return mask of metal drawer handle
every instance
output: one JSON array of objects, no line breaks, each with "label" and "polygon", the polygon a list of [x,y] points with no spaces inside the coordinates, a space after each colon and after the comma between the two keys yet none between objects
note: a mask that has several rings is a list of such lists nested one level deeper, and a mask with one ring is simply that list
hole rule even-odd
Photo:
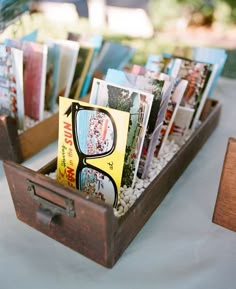
[{"label": "metal drawer handle", "polygon": [[[36,215],[38,219],[41,223],[45,225],[49,225],[54,217],[57,215],[65,215],[69,217],[75,217],[74,201],[70,199],[44,187],[30,180],[27,180],[27,190],[30,195],[32,198],[40,203],[40,206]],[[65,205],[65,207],[55,203],[37,194],[36,189],[37,187],[55,197],[60,198],[60,199]]]}]

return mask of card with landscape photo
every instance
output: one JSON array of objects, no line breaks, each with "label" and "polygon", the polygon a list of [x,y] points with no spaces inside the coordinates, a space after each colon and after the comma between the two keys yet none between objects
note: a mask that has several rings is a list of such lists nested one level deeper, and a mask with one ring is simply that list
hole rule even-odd
[{"label": "card with landscape photo", "polygon": [[60,51],[60,46],[52,41],[51,39],[46,39],[45,42],[46,45],[48,50],[47,59],[46,75],[45,94],[45,109],[54,112],[56,108],[57,94],[57,89],[59,78],[59,71]]},{"label": "card with landscape photo", "polygon": [[46,45],[44,44],[28,41],[24,41],[12,39],[6,39],[5,43],[10,46],[19,49],[23,50],[23,80],[24,102],[24,107],[25,115],[35,120],[43,120],[45,97],[46,75],[47,57],[48,50]]},{"label": "card with landscape photo", "polygon": [[44,111],[45,97],[46,77],[47,55],[47,46],[44,44],[33,42],[24,41],[22,44],[23,53],[24,69],[23,75],[24,79],[24,100],[25,114],[31,118],[35,120],[43,120]]},{"label": "card with landscape photo", "polygon": [[109,68],[117,69],[122,71],[126,64],[130,61],[133,56],[135,52],[135,48],[129,45],[126,45],[119,42],[107,41],[105,41],[103,45],[95,63],[95,67],[94,71],[101,74],[102,78],[104,78]]},{"label": "card with landscape photo", "polygon": [[149,93],[133,88],[129,88],[111,83],[104,80],[101,80],[94,78],[90,98],[90,103],[109,107],[124,111],[130,112],[130,119],[128,137],[127,145],[126,150],[125,163],[122,180],[122,185],[126,185],[128,187],[132,187],[134,184],[138,170],[139,163],[141,155],[146,131],[151,109],[153,98],[153,94]]},{"label": "card with landscape photo", "polygon": [[90,67],[94,51],[93,47],[90,46],[80,45],[77,61],[70,91],[69,96],[69,98],[78,99],[80,98],[82,88],[85,81],[86,76],[88,72],[89,67]]},{"label": "card with landscape photo", "polygon": [[124,87],[137,89],[146,92],[153,94],[153,100],[147,127],[147,134],[151,134],[153,132],[157,119],[158,113],[162,99],[162,94],[165,81],[159,79],[136,74],[114,69],[109,68],[107,72],[105,77],[105,81],[119,85]]},{"label": "card with landscape photo", "polygon": [[174,86],[170,96],[167,108],[164,119],[158,139],[158,143],[156,147],[154,155],[157,156],[161,151],[164,147],[170,131],[173,125],[174,120],[179,107],[188,83],[186,80],[178,78],[176,79],[175,77],[174,82]]},{"label": "card with landscape photo", "polygon": [[146,136],[145,141],[146,143],[143,148],[148,147],[148,153],[147,155],[144,149],[143,152],[143,157],[145,160],[144,166],[142,172],[142,178],[146,178],[147,177],[149,168],[153,158],[154,156],[158,157],[155,154],[156,148],[159,143],[159,139],[161,130],[165,117],[169,102],[170,102],[170,98],[173,88],[174,83],[174,79],[173,79],[167,75],[162,73],[160,73],[158,79],[163,80],[164,80],[164,84],[162,93],[162,97],[159,109],[158,114],[154,128],[148,139]]},{"label": "card with landscape photo", "polygon": [[167,73],[169,65],[171,59],[170,56],[165,53],[161,53],[163,54],[149,54],[146,61],[145,65],[145,69],[151,72],[158,73],[163,72]]},{"label": "card with landscape photo", "polygon": [[[154,156],[157,157],[160,149],[164,144],[163,140],[164,136],[164,132],[168,130],[163,131],[163,127],[164,123],[168,118],[168,108],[172,107],[173,113],[179,104],[180,98],[179,93],[180,95],[181,89],[175,92],[175,100],[171,97],[175,88],[177,83],[175,79],[164,73],[158,72],[153,70],[149,70],[145,68],[146,69],[138,69],[132,70],[141,74],[146,77],[153,79],[164,80],[164,85],[162,89],[161,97],[161,101],[159,105],[157,111],[157,105],[154,109],[152,106],[152,111],[156,113],[155,122],[148,128],[152,128],[146,135],[143,147],[141,159],[139,167],[138,175],[143,178],[147,177],[148,171]],[[173,102],[178,100],[178,104]]]},{"label": "card with landscape photo", "polygon": [[13,120],[15,120],[17,124],[18,129],[23,130],[24,128],[24,110],[23,87],[23,54],[21,50],[17,49],[1,44],[0,47],[0,113],[11,116]]},{"label": "card with landscape photo", "polygon": [[91,88],[92,81],[94,74],[96,62],[98,56],[102,47],[103,41],[103,36],[100,34],[92,34],[94,35],[85,34],[85,35],[81,34],[79,40],[82,46],[83,45],[88,46],[93,48],[93,53],[91,61],[84,80],[82,86],[79,96],[81,99],[87,95]]},{"label": "card with landscape photo", "polygon": [[[152,147],[152,143],[156,141],[152,136],[154,129],[155,131],[156,124],[158,125],[159,110],[162,102],[164,83],[166,81],[157,79],[158,78],[147,77],[143,75],[139,75],[122,71],[123,70],[108,69],[105,79],[106,81],[120,85],[124,87],[132,88],[136,89],[153,94],[153,100],[152,104],[149,118],[143,146],[138,171],[138,176],[142,176],[144,168],[144,163],[147,170],[150,164],[145,164],[145,162],[153,157],[153,152],[148,148]],[[152,154],[151,156],[148,155]]]},{"label": "card with landscape photo", "polygon": [[163,70],[162,67],[163,66],[162,63],[162,55],[156,54],[149,54],[147,58],[146,64],[145,65],[145,69],[148,70],[155,72],[161,72]]},{"label": "card with landscape photo", "polygon": [[54,43],[58,44],[60,48],[59,72],[59,76],[57,90],[57,97],[62,96],[67,97],[69,96],[72,83],[74,75],[78,57],[80,46],[79,42],[69,40],[59,39],[53,39]]},{"label": "card with landscape photo", "polygon": [[209,90],[208,96],[209,98],[212,94],[215,88],[217,81],[221,75],[226,61],[227,59],[227,54],[226,50],[222,48],[197,46],[191,47],[186,47],[188,46],[181,47],[177,46],[174,50],[173,54],[175,57],[189,59],[194,60],[192,61],[203,62],[213,64],[217,64],[217,72],[216,72],[211,86]]},{"label": "card with landscape photo", "polygon": [[121,180],[123,171],[130,115],[128,112],[90,104],[83,102],[63,97],[60,97],[59,104],[59,134],[58,149],[57,180],[61,183],[76,188],[113,206],[116,207],[120,190]]},{"label": "card with landscape photo", "polygon": [[222,73],[225,63],[227,59],[227,55],[226,50],[222,48],[204,47],[193,47],[193,60],[198,61],[204,62],[212,64],[217,64],[217,70],[208,93],[209,98],[212,94],[215,88],[217,82]]},{"label": "card with landscape photo", "polygon": [[194,60],[176,58],[172,57],[172,64],[170,72],[170,75],[174,75],[174,77],[179,77],[188,81],[188,85],[185,92],[180,105],[191,108],[195,109],[192,121],[190,125],[191,129],[195,129],[198,124],[200,116],[211,86],[217,70],[217,65],[209,64],[209,63],[193,61]]}]

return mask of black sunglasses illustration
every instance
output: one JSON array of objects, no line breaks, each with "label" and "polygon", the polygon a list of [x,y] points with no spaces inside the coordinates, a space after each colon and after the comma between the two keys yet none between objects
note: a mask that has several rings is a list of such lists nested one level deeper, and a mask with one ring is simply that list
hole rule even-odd
[{"label": "black sunglasses illustration", "polygon": [[[76,188],[89,194],[101,199],[110,204],[116,207],[118,199],[118,192],[116,184],[113,178],[105,171],[87,162],[89,160],[100,158],[103,158],[113,153],[115,149],[117,140],[117,131],[113,116],[106,110],[101,108],[97,108],[82,105],[74,101],[65,113],[68,117],[72,113],[72,122],[73,140],[75,148],[79,158],[79,162],[76,171]],[[111,163],[107,166],[111,168]]]}]

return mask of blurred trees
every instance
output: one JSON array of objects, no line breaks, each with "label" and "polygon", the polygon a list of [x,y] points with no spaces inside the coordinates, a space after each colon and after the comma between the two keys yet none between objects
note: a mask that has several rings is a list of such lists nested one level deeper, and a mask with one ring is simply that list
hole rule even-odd
[{"label": "blurred trees", "polygon": [[236,24],[236,0],[167,0],[163,1],[159,0],[150,0],[150,2],[148,10],[153,24],[156,29],[162,29],[167,23],[169,21],[180,19],[180,18],[185,19],[187,25],[193,25],[200,26],[198,25],[210,26],[216,22],[223,25],[228,24]]}]

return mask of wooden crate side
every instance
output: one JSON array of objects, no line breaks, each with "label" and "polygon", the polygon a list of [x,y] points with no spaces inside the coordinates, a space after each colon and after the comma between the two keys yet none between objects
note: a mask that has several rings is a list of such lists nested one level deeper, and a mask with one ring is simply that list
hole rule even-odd
[{"label": "wooden crate side", "polygon": [[207,98],[201,114],[200,116],[200,120],[203,122],[204,122],[218,103],[218,101],[210,98],[208,98],[208,100]]},{"label": "wooden crate side", "polygon": [[217,198],[213,215],[213,222],[224,227],[236,232],[236,139],[232,138],[229,138],[228,143],[221,175]]},{"label": "wooden crate side", "polygon": [[38,170],[37,172],[44,175],[47,175],[53,172],[54,173],[56,172],[57,166],[57,157],[55,157],[55,158],[45,165]]},{"label": "wooden crate side", "polygon": [[[104,266],[108,267],[112,267],[113,263],[112,252],[112,239],[114,227],[115,218],[111,207],[94,200],[89,199],[83,194],[73,189],[61,185],[47,177],[10,161],[4,161],[4,167],[16,212],[18,219],[59,242]],[[64,197],[72,201],[75,214],[73,217],[61,214],[56,214],[54,218],[48,222],[47,216],[44,209],[41,215],[44,205],[40,205],[39,201],[33,199],[29,193],[28,181],[34,184],[37,195],[45,197],[45,194],[52,194],[56,192],[57,198],[51,197],[51,202],[62,205],[57,199]]]},{"label": "wooden crate side", "polygon": [[218,123],[220,115],[221,107],[220,103],[215,103],[210,113],[204,122],[184,145],[168,164],[166,166],[157,177],[149,186],[141,196],[129,210],[125,216],[121,218],[119,226],[115,236],[114,237],[114,258],[116,262],[118,259],[147,221],[155,210],[161,203],[169,191],[178,179],[194,157],[201,148],[207,139],[216,127]]},{"label": "wooden crate side", "polygon": [[54,141],[57,140],[58,136],[58,120],[59,116],[58,113],[57,113],[52,116],[42,121],[36,125],[28,129],[21,134],[19,136],[19,142],[22,154],[23,159],[25,160],[32,156]]},{"label": "wooden crate side", "polygon": [[16,124],[10,116],[2,115],[0,117],[0,159],[4,160],[5,159],[14,160],[12,161],[18,162],[22,162],[23,158],[21,152],[20,145],[18,141],[18,136]]}]

